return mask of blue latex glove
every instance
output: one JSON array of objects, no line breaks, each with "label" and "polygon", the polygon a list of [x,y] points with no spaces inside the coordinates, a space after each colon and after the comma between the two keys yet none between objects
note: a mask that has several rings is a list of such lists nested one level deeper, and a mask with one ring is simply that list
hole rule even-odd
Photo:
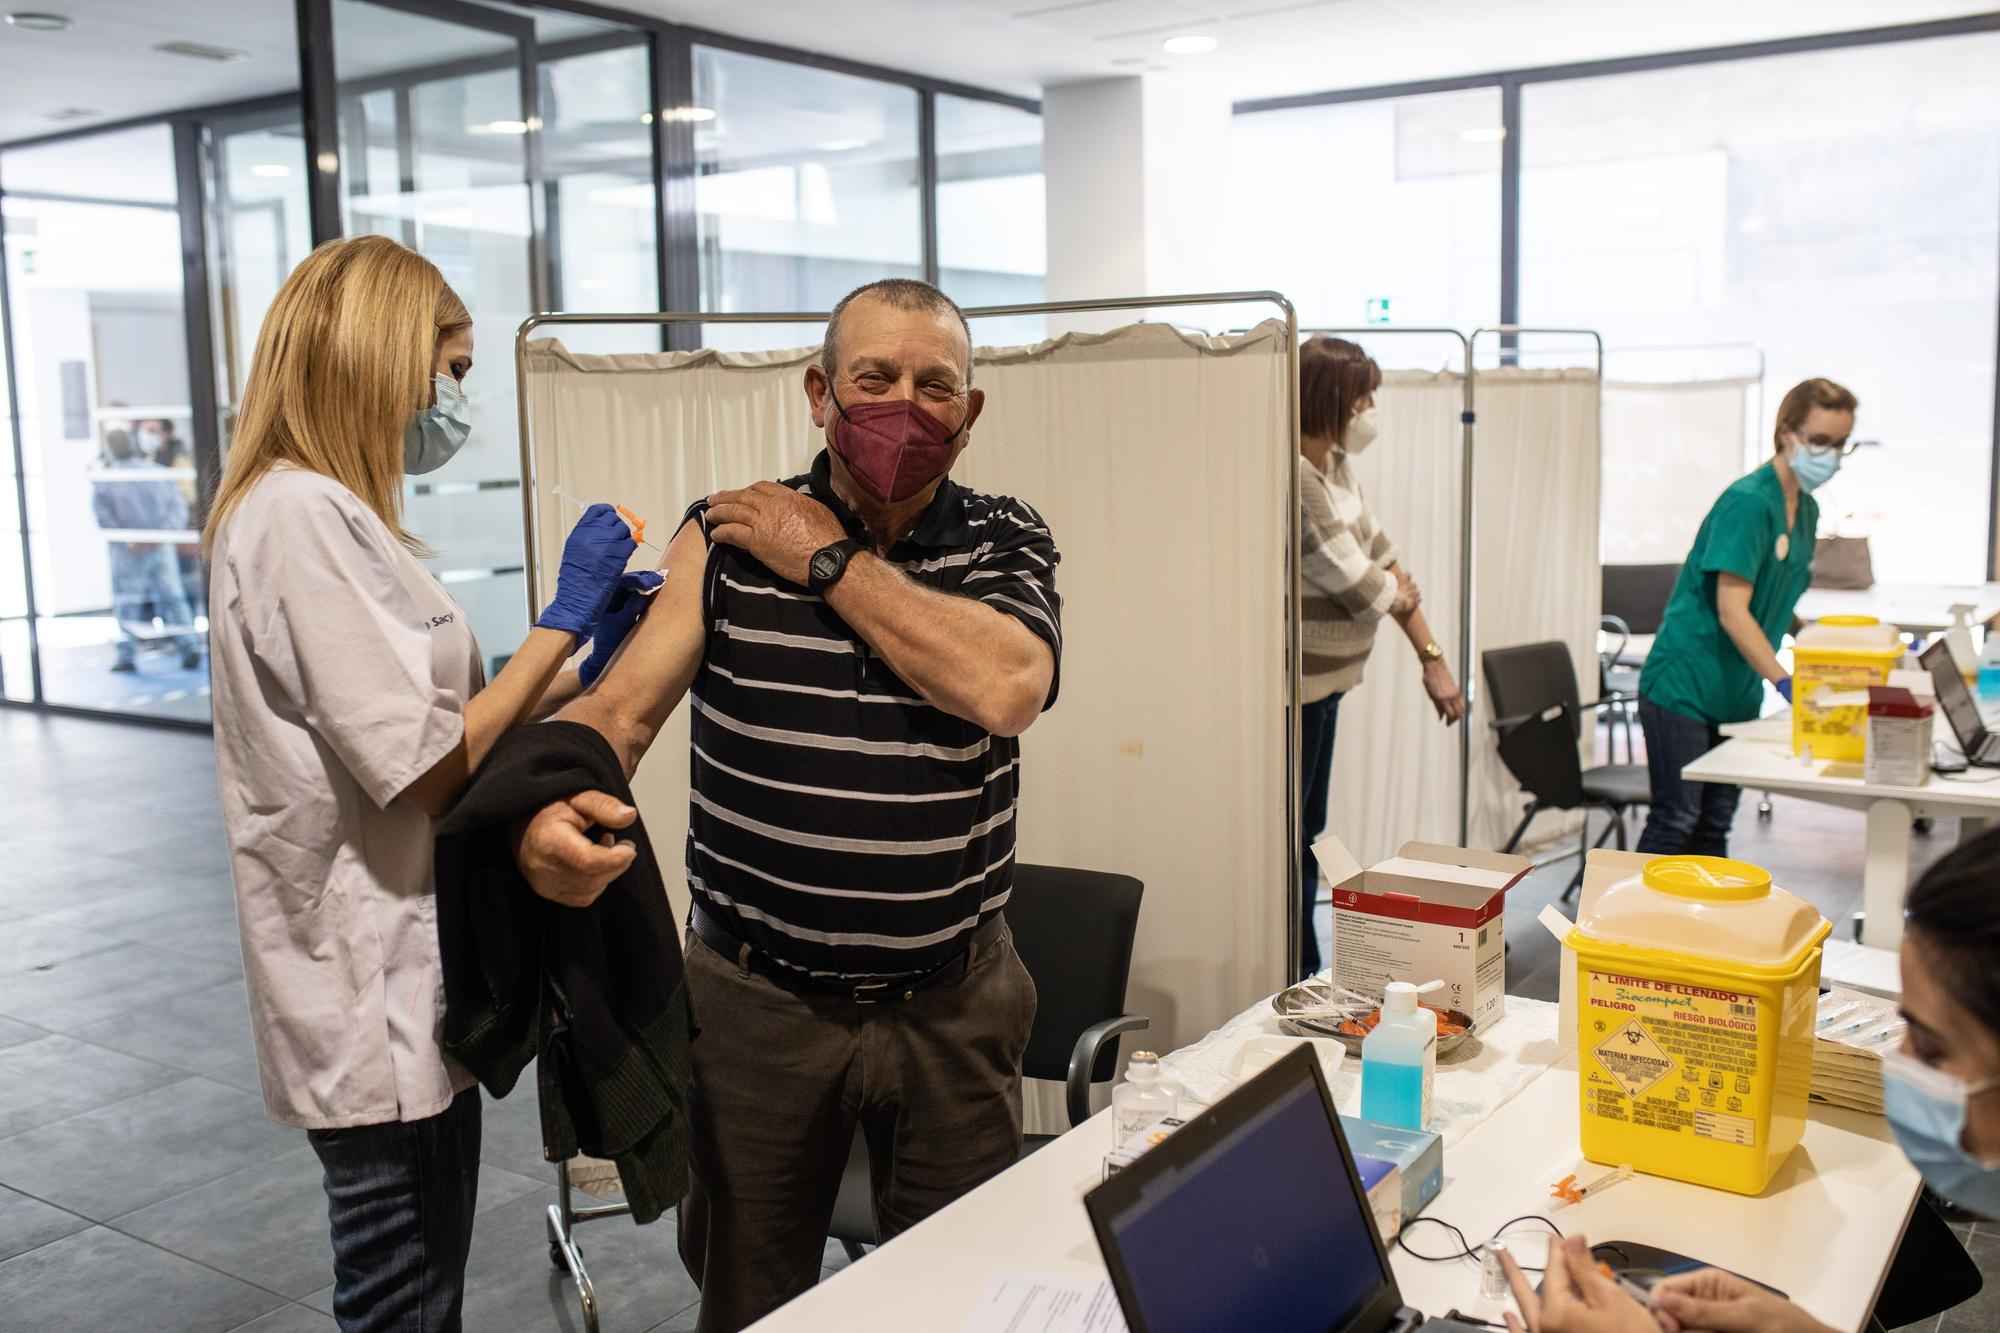
[{"label": "blue latex glove", "polygon": [[591,634],[636,547],[627,524],[611,505],[600,503],[589,507],[569,534],[561,560],[555,596],[536,621],[536,627],[569,632],[582,641]]},{"label": "blue latex glove", "polygon": [[650,602],[652,593],[664,584],[664,576],[656,571],[632,571],[621,576],[597,624],[590,653],[579,667],[580,682],[587,689],[607,666],[623,640],[640,619]]},{"label": "blue latex glove", "polygon": [[1774,687],[1778,693],[1789,706],[1793,701],[1793,680],[1789,676],[1777,682]]}]

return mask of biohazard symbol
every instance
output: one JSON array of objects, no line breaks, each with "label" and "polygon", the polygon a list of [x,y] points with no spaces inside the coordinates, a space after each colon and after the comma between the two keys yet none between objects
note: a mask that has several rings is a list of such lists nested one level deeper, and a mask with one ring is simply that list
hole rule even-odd
[{"label": "biohazard symbol", "polygon": [[1619,1084],[1628,1096],[1635,1099],[1675,1069],[1675,1063],[1636,1020],[1631,1020],[1596,1047],[1594,1052],[1599,1063]]}]

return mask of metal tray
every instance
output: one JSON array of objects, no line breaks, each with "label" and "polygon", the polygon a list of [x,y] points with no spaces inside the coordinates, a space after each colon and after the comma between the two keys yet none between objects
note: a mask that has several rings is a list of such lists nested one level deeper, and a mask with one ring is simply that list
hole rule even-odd
[{"label": "metal tray", "polygon": [[[1364,1038],[1339,1030],[1344,1018],[1358,1021],[1379,1007],[1380,1000],[1334,985],[1324,977],[1313,977],[1281,992],[1270,1001],[1280,1020],[1280,1028],[1289,1035],[1305,1037],[1334,1037],[1350,1052],[1359,1055]],[[1451,1034],[1440,1033],[1437,1049],[1440,1058],[1452,1052],[1472,1036],[1470,1016],[1458,1011],[1439,1009],[1438,1013],[1464,1030]]]}]

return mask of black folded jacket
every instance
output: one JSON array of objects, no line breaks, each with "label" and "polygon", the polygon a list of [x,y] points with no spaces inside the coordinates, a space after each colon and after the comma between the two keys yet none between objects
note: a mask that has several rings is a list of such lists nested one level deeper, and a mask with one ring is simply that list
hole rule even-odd
[{"label": "black folded jacket", "polygon": [[445,990],[444,1049],[497,1097],[506,1096],[531,1058],[537,1058],[545,1156],[556,1162],[580,1152],[615,1161],[636,1221],[649,1223],[681,1200],[687,1184],[690,1013],[684,983],[680,938],[643,822],[617,833],[637,846],[634,864],[587,908],[566,908],[535,895],[516,866],[508,826],[557,799],[599,789],[631,805],[633,797],[611,746],[589,726],[557,721],[514,729],[500,740],[437,833],[435,855],[441,963]]}]

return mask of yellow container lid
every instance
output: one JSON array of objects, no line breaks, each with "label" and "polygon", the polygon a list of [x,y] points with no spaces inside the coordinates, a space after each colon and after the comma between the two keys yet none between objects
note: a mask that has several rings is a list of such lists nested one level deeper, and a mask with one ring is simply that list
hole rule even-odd
[{"label": "yellow container lid", "polygon": [[1570,943],[1586,951],[1594,942],[1643,949],[1739,967],[1787,971],[1828,933],[1830,926],[1809,902],[1773,884],[1767,870],[1743,861],[1713,856],[1654,857],[1639,874],[1607,887],[1579,917]]},{"label": "yellow container lid", "polygon": [[1900,656],[1903,651],[1900,629],[1870,615],[1826,616],[1801,629],[1795,641],[1798,650]]}]

